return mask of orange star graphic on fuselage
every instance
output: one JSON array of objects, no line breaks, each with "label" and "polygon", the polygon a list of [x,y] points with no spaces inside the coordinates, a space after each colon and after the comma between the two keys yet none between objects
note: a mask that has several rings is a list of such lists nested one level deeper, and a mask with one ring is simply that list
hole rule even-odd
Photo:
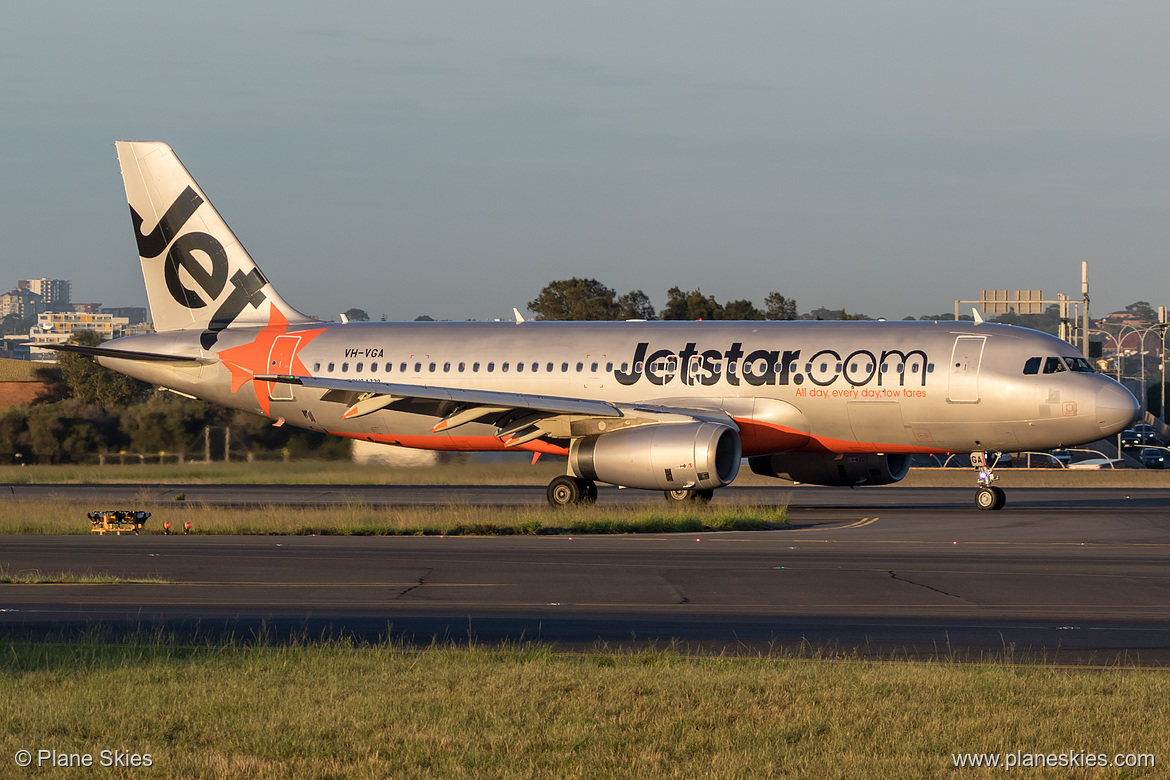
[{"label": "orange star graphic on fuselage", "polygon": [[[261,329],[252,342],[222,350],[217,354],[220,360],[229,370],[232,376],[231,391],[235,393],[257,374],[290,374],[300,376],[308,376],[308,370],[298,357],[300,350],[314,338],[324,332],[326,328],[288,332],[288,320],[276,307],[272,305],[268,325]],[[279,337],[290,337],[298,339],[292,347],[292,353],[287,365],[278,365],[279,359],[274,360],[274,349]],[[265,414],[271,416],[269,400],[272,382],[253,381],[254,389],[258,403]]]}]

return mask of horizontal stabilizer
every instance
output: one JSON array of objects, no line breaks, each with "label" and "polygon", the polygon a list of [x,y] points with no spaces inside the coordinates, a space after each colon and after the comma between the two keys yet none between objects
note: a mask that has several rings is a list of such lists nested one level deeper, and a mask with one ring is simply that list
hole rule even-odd
[{"label": "horizontal stabilizer", "polygon": [[207,365],[219,362],[216,357],[208,357],[153,353],[71,344],[58,344],[54,345],[39,343],[29,344],[38,348],[89,355],[93,357],[103,357],[127,360],[150,362]]}]

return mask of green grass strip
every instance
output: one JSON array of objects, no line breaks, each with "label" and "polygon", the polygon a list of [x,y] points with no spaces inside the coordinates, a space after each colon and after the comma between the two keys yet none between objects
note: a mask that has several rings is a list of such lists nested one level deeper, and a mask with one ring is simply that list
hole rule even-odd
[{"label": "green grass strip", "polygon": [[[1084,669],[997,663],[901,662],[771,656],[746,657],[686,655],[668,647],[638,652],[559,653],[540,645],[428,649],[335,642],[275,646],[244,642],[202,647],[147,641],[119,644],[85,641],[76,644],[0,643],[0,756],[8,763],[19,749],[93,754],[109,748],[150,755],[156,776],[192,778],[594,778],[872,778],[1003,777],[1003,769],[953,769],[952,753],[1080,751],[1153,754],[1160,764],[1170,759],[1170,671],[1121,668]],[[1045,777],[1129,778],[1165,776],[1164,766],[1150,769],[1083,769],[1020,774]],[[6,776],[26,776],[9,765]]]}]

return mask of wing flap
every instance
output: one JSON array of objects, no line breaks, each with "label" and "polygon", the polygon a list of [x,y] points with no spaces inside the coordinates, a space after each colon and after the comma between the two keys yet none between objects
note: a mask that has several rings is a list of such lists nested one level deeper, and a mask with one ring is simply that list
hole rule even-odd
[{"label": "wing flap", "polygon": [[464,406],[487,407],[500,407],[504,409],[526,410],[556,414],[575,414],[615,418],[624,416],[617,406],[607,401],[485,390],[388,383],[374,381],[292,376],[288,375],[258,375],[254,378],[259,381],[290,384],[336,392],[393,396],[394,400],[411,399],[454,403]]}]

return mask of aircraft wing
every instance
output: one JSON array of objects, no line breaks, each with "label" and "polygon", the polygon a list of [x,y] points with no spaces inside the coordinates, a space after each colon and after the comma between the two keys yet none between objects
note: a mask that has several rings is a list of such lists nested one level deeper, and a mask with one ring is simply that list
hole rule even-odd
[{"label": "aircraft wing", "polygon": [[621,404],[602,400],[361,380],[267,374],[253,377],[258,381],[296,385],[327,391],[321,398],[346,404],[342,419],[353,419],[385,408],[424,405],[421,411],[441,418],[431,430],[438,432],[479,421],[495,425],[499,436],[510,447],[543,437],[573,438],[617,429],[603,421],[622,417],[628,420],[623,426],[696,420],[713,420],[736,428],[729,415],[719,410],[695,409],[653,404]]}]

